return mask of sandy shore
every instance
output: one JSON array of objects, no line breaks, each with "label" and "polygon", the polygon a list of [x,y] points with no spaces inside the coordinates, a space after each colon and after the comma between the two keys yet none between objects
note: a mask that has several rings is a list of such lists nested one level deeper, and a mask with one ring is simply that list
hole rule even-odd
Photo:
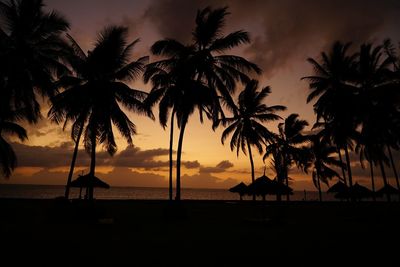
[{"label": "sandy shore", "polygon": [[19,263],[32,265],[34,263],[56,266],[78,266],[82,265],[105,266],[275,266],[267,264],[279,260],[285,265],[290,263],[299,266],[346,266],[350,264],[357,266],[367,263],[377,266],[397,266],[400,261],[399,250],[400,203],[348,203],[344,202],[318,203],[309,202],[267,203],[212,201],[184,201],[181,206],[171,205],[165,201],[112,200],[96,201],[94,208],[77,203],[68,204],[52,200],[24,200],[0,199],[0,239],[4,247],[0,262],[9,262],[5,266],[13,266]]}]

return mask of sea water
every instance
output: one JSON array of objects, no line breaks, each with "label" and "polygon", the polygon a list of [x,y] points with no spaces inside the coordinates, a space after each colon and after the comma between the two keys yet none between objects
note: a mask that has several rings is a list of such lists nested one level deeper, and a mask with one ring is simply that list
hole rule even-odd
[{"label": "sea water", "polygon": [[[0,184],[0,198],[15,198],[38,199],[51,199],[65,195],[64,194],[65,187],[60,185],[22,185]],[[96,188],[94,192],[94,197],[97,199],[141,199],[168,200],[168,188],[136,187],[112,187],[109,189],[100,189]],[[181,193],[181,198],[189,200],[238,200],[240,196],[236,193],[232,193],[225,189],[204,189],[182,188]],[[294,191],[294,194],[290,196],[290,200],[301,201],[313,201],[318,200],[318,192],[314,191]],[[79,189],[75,188],[71,188],[70,198],[79,198]],[[334,195],[323,193],[323,200],[335,200],[333,196]],[[276,196],[267,196],[267,200],[275,200]],[[242,199],[249,200],[253,198],[250,196],[246,196]],[[286,196],[282,196],[282,200],[286,200]]]}]

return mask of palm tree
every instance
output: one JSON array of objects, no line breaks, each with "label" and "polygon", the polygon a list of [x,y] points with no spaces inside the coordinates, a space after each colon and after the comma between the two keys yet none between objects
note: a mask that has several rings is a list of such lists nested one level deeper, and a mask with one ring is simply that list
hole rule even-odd
[{"label": "palm tree", "polygon": [[[200,105],[197,98],[196,103],[192,103],[192,106],[199,106],[200,121],[203,121],[204,113],[215,122],[216,122],[219,115],[223,116],[223,111],[219,102],[232,106],[234,105],[231,96],[235,89],[236,81],[246,82],[250,80],[247,75],[252,72],[260,73],[260,69],[254,64],[241,57],[232,55],[226,55],[225,52],[242,44],[249,43],[250,40],[247,32],[241,31],[236,31],[226,35],[222,35],[222,32],[226,17],[228,15],[227,8],[212,9],[208,7],[198,11],[196,18],[196,26],[193,32],[193,43],[188,45],[184,45],[177,41],[172,39],[166,39],[156,42],[152,47],[152,53],[157,56],[161,56],[167,58],[150,64],[149,69],[163,69],[181,91],[180,95],[184,96],[186,90],[193,90],[187,86],[191,85],[205,89],[209,95],[208,97],[201,97],[209,102],[204,105]],[[193,108],[189,108],[190,103],[185,102],[186,107],[176,110],[177,104],[170,104],[169,108],[175,107],[173,113],[176,117],[180,130],[177,153],[176,195],[176,199],[180,201],[180,161],[185,127]],[[184,114],[184,112],[190,112],[190,114]],[[213,99],[212,103],[208,101]]]},{"label": "palm tree", "polygon": [[[173,179],[172,175],[173,169],[173,135],[175,115],[175,108],[179,108],[179,103],[183,95],[183,79],[189,77],[186,72],[185,68],[183,68],[184,62],[191,52],[190,47],[181,47],[178,54],[175,50],[170,56],[173,58],[163,61],[158,61],[147,65],[143,76],[145,83],[152,82],[152,88],[148,96],[145,101],[145,105],[149,108],[153,107],[158,101],[159,117],[159,121],[162,127],[166,127],[170,111],[172,108],[170,123],[169,161],[169,200],[172,201],[173,197]],[[180,45],[177,41],[175,45],[179,46]],[[157,51],[152,51],[157,54]],[[166,64],[163,62],[169,62]]]},{"label": "palm tree", "polygon": [[[384,184],[387,185],[387,180],[383,164],[388,162],[385,153],[386,147],[391,155],[390,144],[393,134],[393,114],[397,114],[397,102],[392,100],[396,97],[393,94],[393,87],[391,79],[392,75],[391,68],[393,61],[389,56],[384,55],[383,46],[377,46],[373,47],[372,44],[364,44],[360,46],[359,60],[357,66],[356,79],[359,90],[358,96],[359,98],[358,112],[357,117],[362,125],[361,132],[364,141],[362,144],[365,148],[366,158],[372,161],[378,162],[381,169]],[[369,166],[373,168],[371,161]],[[371,168],[371,176],[374,172]],[[390,199],[390,195],[388,195],[388,200]]]},{"label": "palm tree", "polygon": [[310,150],[312,159],[312,176],[314,184],[318,190],[319,194],[319,200],[322,201],[321,181],[327,185],[329,185],[329,180],[335,177],[341,178],[335,170],[330,167],[332,166],[341,167],[341,162],[331,155],[337,152],[336,148],[328,143],[324,142],[324,138],[319,134],[314,135],[310,136],[311,144]]},{"label": "palm tree", "polygon": [[[309,86],[312,91],[307,98],[307,102],[315,101],[314,106],[314,110],[317,115],[317,127],[323,126],[326,138],[336,145],[340,161],[342,148],[345,153],[349,183],[352,187],[352,176],[350,164],[349,149],[352,149],[353,139],[356,135],[356,128],[354,104],[356,100],[357,89],[353,84],[355,74],[357,54],[348,55],[348,51],[350,44],[344,44],[336,42],[329,53],[321,52],[321,63],[311,57],[307,61],[313,66],[315,74],[312,76],[308,76],[301,78],[309,81]],[[343,178],[345,179],[345,170],[342,166]]]},{"label": "palm tree", "polygon": [[[201,80],[209,86],[217,91],[221,97],[221,101],[227,105],[234,104],[231,95],[235,91],[237,81],[247,84],[250,80],[247,74],[254,72],[260,75],[261,69],[255,64],[248,61],[242,57],[226,54],[226,52],[237,47],[242,44],[250,43],[250,38],[248,33],[242,30],[232,32],[226,35],[222,35],[222,30],[226,23],[226,17],[229,13],[227,7],[213,9],[208,7],[198,11],[196,18],[196,26],[193,32],[193,45],[195,52],[191,59],[197,79]],[[213,113],[214,117],[223,112],[218,105]]]},{"label": "palm tree", "polygon": [[11,145],[7,141],[4,135],[14,135],[18,137],[22,141],[27,140],[27,135],[26,130],[14,121],[20,120],[22,116],[21,112],[15,111],[11,111],[7,108],[7,104],[2,101],[2,105],[0,107],[0,173],[3,177],[8,178],[10,177],[17,164],[17,158],[13,149]]},{"label": "palm tree", "polygon": [[2,23],[0,27],[0,71],[7,78],[3,89],[1,92],[1,97],[7,99],[12,110],[20,110],[24,112],[23,117],[30,122],[36,122],[40,117],[40,105],[36,95],[49,96],[54,95],[55,89],[52,83],[54,81],[55,75],[64,73],[67,70],[60,60],[64,58],[66,45],[63,39],[63,34],[69,27],[69,23],[58,13],[54,11],[46,11],[42,0],[10,0],[6,2],[0,2],[0,19]]},{"label": "palm tree", "polygon": [[[398,100],[400,96],[398,89],[400,81],[400,58],[395,48],[390,39],[385,40],[383,45],[384,51],[386,55],[392,63],[393,67],[393,71],[392,76],[391,85],[394,85],[389,95],[389,99],[394,100],[396,104],[392,103],[391,104],[398,107]],[[390,114],[390,123],[391,127],[390,132],[390,136],[388,136],[388,142],[387,147],[391,164],[396,180],[397,187],[399,191],[399,198],[400,196],[400,183],[399,178],[396,167],[393,160],[392,149],[399,150],[400,140],[398,137],[399,129],[399,112],[397,111]]]},{"label": "palm tree", "polygon": [[[145,108],[142,102],[148,94],[131,88],[124,83],[135,79],[143,70],[148,57],[143,57],[135,61],[130,61],[130,55],[134,46],[139,40],[127,44],[127,28],[112,26],[104,29],[98,36],[95,47],[86,55],[73,38],[68,36],[73,52],[69,59],[74,75],[61,77],[60,85],[66,89],[52,99],[52,107],[49,112],[49,116],[54,122],[59,123],[63,121],[73,123],[71,135],[76,144],[69,177],[68,176],[67,189],[70,182],[72,171],[78,148],[81,134],[83,134],[85,149],[91,156],[90,175],[94,176],[96,161],[96,147],[98,143],[102,144],[111,156],[116,152],[117,146],[113,132],[112,125],[116,127],[129,144],[132,145],[132,136],[136,134],[136,126],[128,117],[121,108],[121,106],[135,112],[152,116],[151,112]],[[89,199],[93,199],[93,188],[89,188]]]},{"label": "palm tree", "polygon": [[[233,117],[229,117],[219,120],[226,128],[222,134],[221,141],[223,144],[228,136],[232,135],[230,143],[230,147],[232,151],[236,148],[237,156],[241,149],[244,154],[248,154],[251,166],[251,174],[252,182],[255,182],[254,165],[251,147],[256,147],[260,155],[263,151],[263,146],[264,146],[273,141],[274,135],[262,124],[271,121],[280,120],[279,116],[275,114],[278,111],[284,111],[286,107],[278,105],[272,106],[268,106],[262,102],[270,94],[271,90],[268,86],[263,88],[259,91],[257,91],[259,81],[251,80],[240,93],[238,97],[237,102],[234,107]],[[255,195],[253,195],[253,199],[255,199]]]},{"label": "palm tree", "polygon": [[[303,135],[304,128],[308,125],[307,121],[299,119],[299,114],[290,114],[283,123],[278,124],[279,134],[275,135],[274,141],[267,146],[264,156],[264,161],[268,156],[273,156],[273,160],[275,161],[275,165],[281,166],[279,169],[281,173],[277,173],[277,181],[281,183],[286,183],[286,186],[289,186],[289,182],[288,173],[291,166],[295,163],[300,168],[306,171],[307,159],[308,153],[303,144],[308,141],[308,136]],[[279,202],[281,197],[278,193],[277,198]],[[287,196],[287,200],[289,200],[289,193]]]},{"label": "palm tree", "polygon": [[[157,74],[153,73],[151,79],[153,84],[153,88],[145,102],[147,106],[152,106],[155,102],[159,101],[159,119],[162,126],[166,126],[170,109],[172,109],[171,119],[170,140],[170,173],[169,186],[170,200],[172,200],[172,155],[173,133],[173,125],[174,117],[176,117],[178,126],[181,129],[179,137],[177,156],[177,171],[180,171],[180,167],[183,137],[185,127],[189,117],[193,114],[195,110],[205,110],[209,119],[212,115],[207,111],[212,109],[218,99],[215,99],[212,89],[197,79],[191,79],[185,70],[185,64],[181,63],[176,66],[172,71],[166,72],[160,69]],[[178,178],[177,183],[177,195],[176,199],[180,200],[180,181]],[[145,80],[147,80],[147,71],[145,74]],[[177,177],[180,177],[180,172],[177,172]]]}]

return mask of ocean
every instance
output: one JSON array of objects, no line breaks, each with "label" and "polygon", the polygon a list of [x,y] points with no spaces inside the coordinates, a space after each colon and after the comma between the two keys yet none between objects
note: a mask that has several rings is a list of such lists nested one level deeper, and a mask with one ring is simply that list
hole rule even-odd
[{"label": "ocean", "polygon": [[[95,189],[94,196],[97,199],[119,199],[156,200],[168,200],[168,188],[133,187],[112,187],[109,189]],[[14,198],[37,199],[50,199],[62,196],[64,195],[64,186],[58,185],[22,185],[0,184],[0,198]],[[232,193],[224,189],[197,189],[183,188],[181,191],[181,198],[188,200],[238,200],[240,196],[236,193]],[[304,200],[311,201],[318,200],[318,192],[312,191],[307,191],[305,196],[304,191],[294,191],[294,194],[290,198],[291,200],[300,201]],[[79,198],[79,189],[72,187],[70,197],[73,198]],[[323,200],[335,200],[332,195],[323,193]],[[266,200],[275,200],[276,196],[268,196]],[[245,196],[244,200],[250,200],[252,196]],[[281,199],[286,200],[285,195]]]}]

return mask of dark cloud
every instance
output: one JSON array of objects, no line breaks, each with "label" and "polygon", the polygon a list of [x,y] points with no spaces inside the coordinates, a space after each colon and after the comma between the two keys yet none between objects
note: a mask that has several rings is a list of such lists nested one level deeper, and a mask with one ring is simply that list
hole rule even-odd
[{"label": "dark cloud", "polygon": [[124,186],[145,187],[167,187],[168,183],[166,177],[161,175],[149,172],[142,173],[123,167],[116,167],[110,172],[106,174],[101,175],[98,177],[104,177],[104,180],[113,186]]},{"label": "dark cloud", "polygon": [[157,148],[159,149],[142,150],[138,147],[132,146],[128,146],[125,150],[121,151],[117,156],[116,154],[113,164],[115,166],[137,168],[141,168],[150,169],[155,168],[164,167],[168,166],[168,161],[156,160],[156,158],[162,156],[166,156],[170,153],[168,149]]},{"label": "dark cloud", "polygon": [[[111,166],[120,167],[139,168],[147,170],[168,170],[164,168],[169,166],[169,160],[161,160],[157,158],[168,156],[170,150],[161,148],[145,150],[143,150],[138,147],[131,146],[112,157],[104,151],[100,151],[96,153],[96,166]],[[55,147],[45,146],[31,146],[19,143],[12,143],[14,149],[18,158],[18,166],[23,167],[33,167],[52,168],[69,166],[73,152],[74,147],[74,143],[69,141],[70,142],[64,142]],[[76,165],[78,167],[85,167],[90,165],[90,156],[83,150],[79,150]],[[182,164],[186,169],[195,169],[200,167],[200,163],[196,160],[194,161],[183,161]]]},{"label": "dark cloud", "polygon": [[237,184],[239,182],[235,179],[230,178],[224,179],[223,179],[213,176],[209,173],[198,173],[200,174],[190,175],[183,175],[182,178],[182,187],[187,188],[216,188],[227,189]]},{"label": "dark cloud", "polygon": [[195,169],[200,167],[200,163],[196,160],[194,161],[188,161],[181,163],[188,169]]},{"label": "dark cloud", "polygon": [[[267,0],[242,1],[202,0],[189,1],[183,0],[158,0],[152,2],[145,14],[145,18],[153,22],[157,29],[163,37],[169,37],[184,41],[189,41],[191,32],[194,27],[194,20],[197,9],[203,8],[208,5],[215,7],[229,6],[232,14],[227,21],[227,31],[243,29],[250,32],[253,37],[253,42],[246,50],[247,55],[258,64],[269,74],[285,66],[295,58],[303,60],[308,56],[317,54],[328,45],[337,40],[357,42],[389,37],[400,22],[399,12],[400,8],[399,2],[392,0],[383,1],[367,0],[336,1],[320,0],[307,0],[303,1],[283,0],[279,1]],[[396,38],[400,36],[390,36]]]},{"label": "dark cloud", "polygon": [[215,167],[201,167],[199,171],[201,174],[212,173],[219,173],[224,172],[228,169],[234,166],[230,161],[226,160],[219,162]]},{"label": "dark cloud", "polygon": [[[168,185],[167,181],[165,177],[151,172],[142,173],[134,171],[128,168],[122,167],[116,167],[111,172],[105,173],[97,172],[97,176],[112,186],[123,186],[146,187],[167,187]],[[51,171],[48,169],[44,169],[32,175],[23,175],[19,173],[15,173],[10,180],[7,180],[7,182],[18,183],[35,184],[61,185],[65,184],[68,173],[63,171]],[[81,173],[80,171],[75,173],[75,177],[76,176]],[[87,169],[83,172],[86,173]]]},{"label": "dark cloud", "polygon": [[155,26],[157,31],[161,34],[163,38],[173,38],[185,42],[190,41],[191,35],[194,25],[194,19],[197,9],[202,6],[205,1],[193,0],[195,1],[173,0],[165,0],[163,1],[153,1],[144,14],[144,19],[149,19]]},{"label": "dark cloud", "polygon": [[[13,143],[12,145],[17,155],[18,161],[18,166],[23,167],[41,167],[45,168],[47,167],[52,168],[57,167],[68,166],[71,160],[73,149],[73,144],[70,142],[65,142],[56,147],[44,146],[30,146],[23,144],[17,143]],[[90,159],[88,155],[84,150],[79,152],[76,164],[78,166],[88,166],[90,162]],[[110,157],[104,152],[98,152],[96,155],[98,165],[106,165]]]},{"label": "dark cloud", "polygon": [[363,0],[343,1],[322,1],[318,0],[298,1],[293,1],[287,0],[278,2],[274,1],[260,1],[259,5],[251,5],[251,7],[258,16],[262,16],[262,30],[261,34],[255,38],[253,43],[247,51],[257,63],[259,63],[267,73],[278,69],[287,65],[289,61],[298,58],[305,58],[311,53],[318,54],[319,50],[314,51],[316,47],[324,49],[335,40],[351,41],[356,43],[370,40],[375,37],[378,31],[383,29],[389,17],[394,18],[395,13],[393,11],[395,3],[391,1],[367,1]]},{"label": "dark cloud", "polygon": [[222,161],[216,165],[217,168],[226,169],[230,168],[234,166],[233,163],[229,162],[231,161],[225,160],[223,161]]},{"label": "dark cloud", "polygon": [[[71,142],[65,142],[55,147],[45,146],[30,146],[19,143],[14,143],[12,144],[18,158],[18,166],[23,167],[36,167],[51,168],[69,166],[73,152],[74,144]],[[155,160],[158,157],[168,155],[168,149],[157,148],[159,149],[142,150],[137,147],[128,147],[113,157],[103,151],[96,152],[96,166],[115,166],[135,168],[141,168],[150,169],[168,166],[168,161]],[[79,150],[76,165],[78,167],[85,166],[89,166],[90,162],[90,156],[83,150]]]}]

